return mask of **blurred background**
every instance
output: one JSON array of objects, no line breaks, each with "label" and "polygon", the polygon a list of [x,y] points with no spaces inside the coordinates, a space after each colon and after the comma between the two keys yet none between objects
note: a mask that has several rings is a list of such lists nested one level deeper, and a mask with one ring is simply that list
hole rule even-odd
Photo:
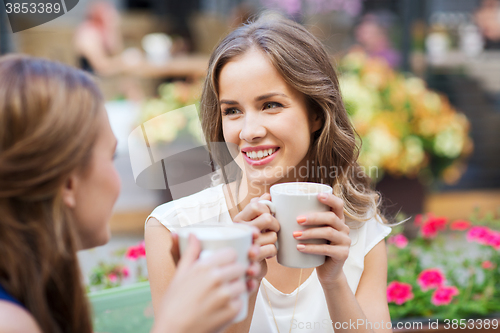
[{"label": "blurred background", "polygon": [[[486,224],[492,239],[481,244],[496,248],[492,255],[498,257],[498,241],[500,197],[500,0],[495,0],[142,0],[80,1],[70,12],[50,22],[12,35],[3,9],[0,24],[0,53],[20,52],[63,62],[87,70],[95,75],[105,95],[108,114],[119,143],[116,165],[122,178],[122,190],[111,223],[113,235],[110,243],[100,248],[79,253],[89,290],[95,291],[147,280],[142,241],[145,219],[155,206],[177,197],[166,187],[138,186],[130,161],[128,136],[134,128],[169,111],[198,103],[209,55],[216,44],[230,31],[266,9],[274,9],[303,24],[324,43],[340,75],[342,93],[350,116],[362,141],[360,161],[374,180],[373,186],[382,193],[385,212],[393,221],[411,217],[403,229],[397,231],[408,240],[428,242],[436,235],[423,232],[423,225],[447,233],[436,218],[440,217],[448,223],[464,221],[470,224],[464,230]],[[180,115],[153,126],[148,134],[151,142],[170,154],[201,146],[197,119]],[[425,316],[425,313],[393,308],[392,317]],[[469,239],[467,252],[475,253],[483,262],[490,259]],[[198,162],[187,156],[183,166],[195,174],[200,174]],[[447,237],[445,243],[464,247],[464,238]],[[499,308],[476,308],[475,314],[499,313]],[[422,269],[433,264],[424,260]],[[479,274],[478,281],[484,281],[486,275]],[[440,312],[435,309],[429,316]]]}]

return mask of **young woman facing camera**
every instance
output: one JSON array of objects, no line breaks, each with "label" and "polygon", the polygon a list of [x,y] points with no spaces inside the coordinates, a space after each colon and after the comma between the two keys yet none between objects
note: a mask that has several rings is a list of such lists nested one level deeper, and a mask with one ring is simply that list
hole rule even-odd
[{"label": "young woman facing camera", "polygon": [[[8,56],[0,59],[0,254],[0,332],[92,333],[91,318],[76,255],[77,251],[105,244],[110,236],[108,221],[120,190],[120,181],[113,164],[113,157],[117,143],[109,123],[101,94],[90,76],[79,70],[45,60],[23,56]],[[237,315],[241,307],[237,299],[247,286],[237,278],[245,273],[245,268],[236,263],[236,252],[228,249],[202,260],[197,260],[201,250],[199,241],[191,236],[190,246],[180,262],[170,288],[166,293],[153,332],[209,333],[222,329]],[[178,243],[172,249],[172,255],[177,262]],[[259,272],[259,263],[253,263],[250,270]],[[258,247],[250,250],[258,254]]]},{"label": "young woman facing camera", "polygon": [[[194,223],[242,223],[256,226],[261,232],[257,241],[261,251],[254,259],[261,263],[261,272],[256,276],[260,288],[250,296],[249,314],[245,321],[228,327],[227,332],[291,332],[390,332],[390,319],[386,297],[387,264],[384,239],[391,231],[378,208],[379,195],[370,188],[370,180],[356,161],[358,154],[354,132],[341,98],[337,75],[322,44],[299,24],[279,17],[267,16],[231,32],[217,47],[211,57],[201,102],[201,121],[207,142],[224,142],[239,149],[235,159],[240,169],[223,173],[225,179],[235,180],[218,184],[195,194],[157,207],[148,219],[145,230],[148,265],[155,309],[159,308],[159,300],[167,288],[174,266],[168,255],[172,234],[177,228]],[[334,188],[334,195],[318,196],[320,201],[330,207],[330,211],[298,217],[297,222],[313,228],[293,234],[299,240],[325,238],[327,245],[298,245],[298,251],[327,256],[325,263],[317,268],[299,269],[285,267],[277,264],[275,243],[280,226],[267,207],[258,200],[270,200],[269,188],[275,183],[302,181],[328,184]],[[228,163],[221,152],[211,149],[212,156],[220,166]],[[365,324],[353,327],[352,322]]]}]

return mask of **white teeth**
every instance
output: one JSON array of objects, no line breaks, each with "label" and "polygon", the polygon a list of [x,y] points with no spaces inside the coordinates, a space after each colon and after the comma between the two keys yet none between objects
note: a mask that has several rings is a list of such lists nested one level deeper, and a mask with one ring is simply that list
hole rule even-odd
[{"label": "white teeth", "polygon": [[277,149],[278,148],[269,148],[271,149],[257,151],[247,152],[246,153],[247,156],[252,159],[257,160],[261,159],[270,155],[274,153]]}]

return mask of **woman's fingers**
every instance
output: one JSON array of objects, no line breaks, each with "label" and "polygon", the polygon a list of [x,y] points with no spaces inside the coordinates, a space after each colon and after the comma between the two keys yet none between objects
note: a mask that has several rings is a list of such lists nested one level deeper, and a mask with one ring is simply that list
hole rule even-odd
[{"label": "woman's fingers", "polygon": [[279,223],[275,217],[274,217],[269,213],[264,213],[259,216],[253,220],[248,223],[256,227],[260,230],[270,230],[276,232],[280,231],[280,227]]},{"label": "woman's fingers", "polygon": [[231,320],[236,317],[239,312],[243,306],[243,301],[239,298],[235,298],[230,301],[223,307],[218,310],[218,311],[211,314],[210,317],[206,317],[214,324],[210,326],[221,328],[217,330],[217,332],[222,330],[224,328],[223,324],[229,325]]},{"label": "woman's fingers", "polygon": [[256,276],[260,273],[261,269],[261,265],[257,262],[253,262],[248,268],[246,272],[247,276],[248,276],[251,278]]},{"label": "woman's fingers", "polygon": [[319,201],[325,204],[330,207],[333,212],[342,220],[344,219],[344,211],[343,213],[344,205],[344,201],[340,198],[332,194],[328,193],[319,193],[317,197]]},{"label": "woman's fingers", "polygon": [[237,263],[229,265],[227,265],[216,270],[215,269],[213,274],[217,281],[217,282],[222,283],[226,283],[245,276],[246,271],[246,267],[241,264]]},{"label": "woman's fingers", "polygon": [[349,227],[345,224],[344,220],[339,218],[336,214],[331,211],[325,212],[315,212],[307,214],[306,215],[297,217],[297,221],[300,225],[307,226],[330,226],[337,230],[341,232],[349,233]]},{"label": "woman's fingers", "polygon": [[237,215],[235,217],[234,221],[241,223],[249,224],[256,227],[260,230],[264,230],[268,229],[278,232],[280,227],[278,222],[271,214],[268,206],[262,203],[258,202],[262,198],[253,198],[247,206]]},{"label": "woman's fingers", "polygon": [[[182,258],[179,262],[178,269],[180,271],[184,271],[195,262],[198,258],[200,254],[201,250],[201,244],[199,240],[192,234],[190,234],[188,240],[188,247]],[[173,242],[171,251],[172,255],[178,257],[178,236],[172,238]],[[177,241],[174,240],[177,239]]]},{"label": "woman's fingers", "polygon": [[[229,247],[214,251],[213,253],[209,253],[206,257],[200,259],[200,261],[210,267],[221,267],[236,262],[237,258],[237,253],[235,249]],[[201,255],[203,256],[203,252]]]},{"label": "woman's fingers", "polygon": [[340,262],[345,262],[349,254],[349,247],[347,246],[332,245],[326,244],[297,244],[297,248],[300,252],[305,253],[311,254],[324,255],[330,257],[335,261]]},{"label": "woman's fingers", "polygon": [[277,233],[273,231],[267,231],[269,232],[265,232],[261,233],[260,237],[255,241],[255,244],[261,245],[275,244],[277,240]]},{"label": "woman's fingers", "polygon": [[329,226],[321,227],[311,228],[300,231],[295,231],[293,234],[294,238],[298,240],[315,239],[323,239],[328,240],[332,244],[342,245],[346,245],[350,246],[351,241],[349,237],[344,233],[342,233],[335,229]]},{"label": "woman's fingers", "polygon": [[277,249],[275,245],[273,244],[268,244],[270,245],[265,245],[261,246],[260,251],[258,258],[258,261],[262,261],[262,260],[270,258],[276,255],[277,255]]}]

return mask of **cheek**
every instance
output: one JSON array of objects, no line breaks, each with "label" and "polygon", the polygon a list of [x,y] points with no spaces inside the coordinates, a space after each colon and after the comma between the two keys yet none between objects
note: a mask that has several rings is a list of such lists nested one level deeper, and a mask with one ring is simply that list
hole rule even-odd
[{"label": "cheek", "polygon": [[111,192],[112,190],[113,194],[113,205],[118,197],[121,189],[121,181],[118,173],[116,169],[112,163],[111,165],[109,175]]},{"label": "cheek", "polygon": [[238,144],[239,142],[239,131],[237,125],[233,122],[229,122],[223,121],[222,124],[223,137],[226,142],[230,142]]}]

